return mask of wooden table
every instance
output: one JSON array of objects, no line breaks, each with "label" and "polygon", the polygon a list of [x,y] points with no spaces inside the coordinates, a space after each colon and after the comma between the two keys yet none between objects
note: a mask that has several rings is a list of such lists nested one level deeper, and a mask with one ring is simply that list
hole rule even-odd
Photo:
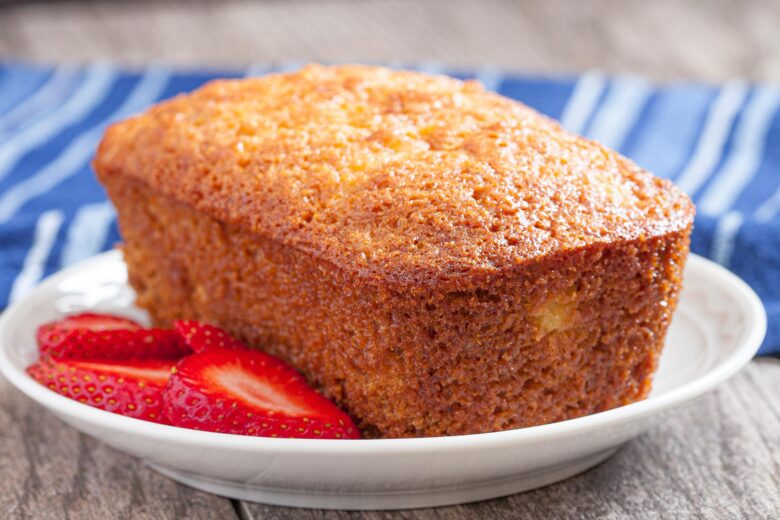
[{"label": "wooden table", "polygon": [[[744,2],[722,0],[588,1],[539,0],[534,2],[442,0],[382,0],[366,2],[331,0],[246,3],[236,2],[144,2],[14,3],[0,8],[0,57],[33,59],[50,62],[108,59],[131,65],[157,60],[182,64],[242,66],[270,61],[432,61],[469,67],[485,64],[542,72],[574,72],[589,68],[642,74],[655,79],[690,79],[718,81],[737,76],[780,83],[780,5],[769,0]],[[398,513],[353,513],[287,509],[233,501],[186,488],[154,473],[137,461],[74,431],[43,411],[0,380],[0,518],[150,519],[171,518],[317,519],[356,518],[670,518],[780,518],[780,360],[759,359],[721,388],[677,413],[649,433],[633,441],[601,466],[567,481],[524,494],[469,505]]]}]

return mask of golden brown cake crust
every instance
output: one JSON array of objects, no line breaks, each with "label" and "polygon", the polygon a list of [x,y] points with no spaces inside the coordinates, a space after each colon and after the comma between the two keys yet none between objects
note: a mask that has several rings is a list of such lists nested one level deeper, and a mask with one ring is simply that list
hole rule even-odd
[{"label": "golden brown cake crust", "polygon": [[107,185],[112,199],[117,204],[131,283],[138,293],[138,304],[149,310],[158,325],[166,325],[184,316],[214,323],[253,345],[294,364],[309,380],[353,416],[365,435],[384,437],[433,436],[488,432],[568,419],[633,402],[646,397],[677,298],[688,245],[688,229],[653,239],[594,246],[545,258],[517,272],[496,274],[479,281],[456,280],[411,290],[356,277],[321,260],[221,222],[153,190],[135,179],[116,177]]},{"label": "golden brown cake crust", "polygon": [[656,179],[617,154],[567,132],[525,106],[452,79],[359,66],[329,68],[313,66],[297,73],[243,81],[218,81],[110,128],[94,161],[97,173],[117,208],[130,281],[157,324],[166,325],[178,317],[206,320],[295,365],[310,381],[354,416],[366,436],[395,437],[465,434],[528,426],[580,416],[636,401],[647,395],[680,289],[693,216],[692,202],[668,182]]},{"label": "golden brown cake crust", "polygon": [[103,181],[115,175],[132,177],[215,218],[323,259],[351,273],[413,286],[504,271],[544,256],[593,245],[656,237],[686,229],[693,219],[691,201],[667,181],[657,179],[604,147],[561,130],[555,123],[516,102],[488,92],[477,83],[364,66],[308,67],[299,72],[254,79],[213,82],[196,92],[160,104],[144,114],[111,127],[101,145],[94,164]]}]

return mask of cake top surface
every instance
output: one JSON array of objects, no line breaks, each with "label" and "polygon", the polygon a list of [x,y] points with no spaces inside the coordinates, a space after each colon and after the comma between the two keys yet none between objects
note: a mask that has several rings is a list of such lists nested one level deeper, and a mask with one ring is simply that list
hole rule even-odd
[{"label": "cake top surface", "polygon": [[161,103],[141,115],[111,126],[101,144],[94,163],[99,176],[127,175],[216,218],[311,253],[360,274],[414,281],[501,270],[547,255],[600,243],[648,238],[683,229],[692,222],[693,207],[689,199],[669,182],[654,177],[613,151],[561,129],[556,123],[513,100],[488,92],[475,82],[367,66],[309,66],[298,72],[253,79],[215,81],[190,94]]}]

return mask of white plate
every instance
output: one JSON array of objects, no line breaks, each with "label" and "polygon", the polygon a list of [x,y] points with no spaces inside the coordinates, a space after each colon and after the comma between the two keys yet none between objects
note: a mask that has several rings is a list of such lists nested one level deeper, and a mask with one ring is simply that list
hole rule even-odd
[{"label": "white plate", "polygon": [[461,503],[510,494],[538,487],[572,476],[604,460],[621,445],[661,419],[658,414],[706,392],[736,372],[753,357],[765,334],[766,316],[758,298],[747,285],[726,270],[700,257],[692,257],[686,270],[685,288],[669,333],[652,394],[647,400],[590,416],[542,426],[485,434],[436,438],[339,441],[257,438],[188,430],[141,421],[95,409],[56,394],[28,377],[23,369],[37,358],[34,332],[38,324],[79,310],[94,309],[146,319],[142,311],[133,307],[133,294],[126,282],[126,269],[119,253],[109,252],[67,269],[47,279],[22,300],[9,308],[0,319],[0,369],[17,388],[76,428],[120,450],[138,456],[165,475],[189,485],[229,497],[288,506],[349,509],[397,509]]}]

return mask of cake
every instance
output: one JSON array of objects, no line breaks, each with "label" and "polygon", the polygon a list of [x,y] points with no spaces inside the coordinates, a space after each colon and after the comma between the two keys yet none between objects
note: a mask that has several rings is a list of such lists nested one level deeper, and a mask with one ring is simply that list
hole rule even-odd
[{"label": "cake", "polygon": [[486,91],[476,82],[375,67],[310,65],[299,71],[252,79],[215,81],[190,94],[179,96],[108,128],[93,165],[117,210],[125,261],[139,303],[161,327],[183,317],[209,322],[294,365],[317,389],[351,414],[367,437],[414,437],[482,433],[561,421],[631,403],[647,396],[680,289],[694,210],[688,197],[666,180],[658,179],[618,154],[568,131],[520,103]]}]

